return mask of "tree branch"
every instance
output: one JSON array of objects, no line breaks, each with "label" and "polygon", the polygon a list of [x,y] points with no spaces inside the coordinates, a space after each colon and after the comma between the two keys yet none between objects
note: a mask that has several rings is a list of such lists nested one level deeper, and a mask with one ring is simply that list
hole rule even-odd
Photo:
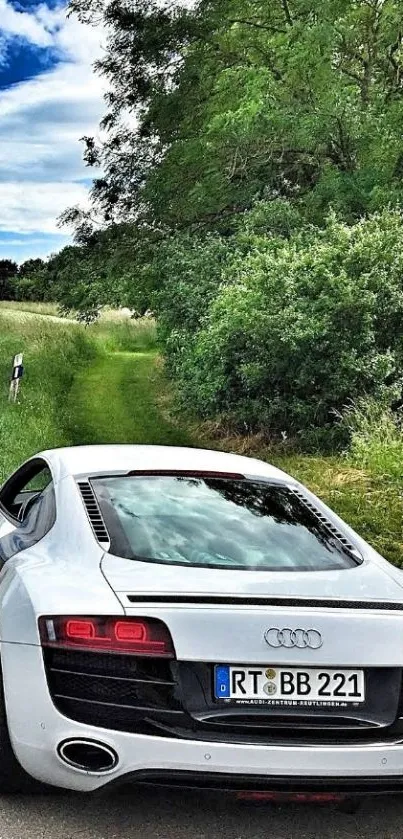
[{"label": "tree branch", "polygon": [[359,74],[347,69],[342,67],[341,69],[342,73],[343,73],[349,77],[357,82],[360,87],[363,85],[363,79]]},{"label": "tree branch", "polygon": [[284,34],[286,30],[281,28],[264,24],[259,23],[255,21],[252,21],[244,19],[230,19],[229,22],[231,24],[240,24],[256,28],[273,33],[277,33]]},{"label": "tree branch", "polygon": [[398,38],[396,42],[390,47],[388,55],[388,59],[394,69],[396,73],[397,78],[400,78],[401,67],[399,63],[395,57],[396,52],[401,48],[402,42],[403,37],[402,32],[399,31]]},{"label": "tree branch", "polygon": [[292,26],[293,24],[293,20],[290,11],[288,3],[288,0],[281,0],[281,3],[288,25]]},{"label": "tree branch", "polygon": [[268,54],[265,50],[254,44],[254,49],[262,56],[265,62],[266,67],[272,74],[276,81],[283,81],[283,74],[280,70],[276,68],[273,62],[272,56]]}]

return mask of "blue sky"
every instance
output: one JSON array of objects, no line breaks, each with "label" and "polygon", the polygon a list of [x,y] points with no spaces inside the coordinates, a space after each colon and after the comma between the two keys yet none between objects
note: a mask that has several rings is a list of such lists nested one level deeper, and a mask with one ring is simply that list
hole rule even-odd
[{"label": "blue sky", "polygon": [[57,0],[0,0],[0,258],[13,258],[20,262],[35,256],[45,256],[60,249],[70,238],[57,228],[57,217],[64,208],[77,204],[86,205],[91,173],[83,164],[80,136],[97,134],[99,120],[104,110],[102,82],[92,71],[92,64],[102,49],[102,33],[80,24],[73,18],[67,19],[64,6]]}]

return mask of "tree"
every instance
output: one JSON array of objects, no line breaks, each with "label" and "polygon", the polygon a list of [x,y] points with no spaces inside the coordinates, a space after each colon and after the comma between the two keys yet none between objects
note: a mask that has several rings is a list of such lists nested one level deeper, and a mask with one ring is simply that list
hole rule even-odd
[{"label": "tree", "polygon": [[40,258],[30,258],[23,263],[19,266],[18,273],[20,277],[25,277],[45,270],[46,264],[44,260]]},{"label": "tree", "polygon": [[102,306],[108,305],[116,307],[127,306],[141,315],[151,308],[155,291],[159,286],[161,262],[159,258],[164,240],[163,234],[143,227],[137,228],[132,224],[112,225],[104,230],[89,232],[87,226],[85,234],[80,224],[79,242],[73,246],[68,246],[50,258],[48,265],[48,280],[53,296],[65,310],[74,310],[82,313],[84,319],[91,320],[96,316]]},{"label": "tree", "polygon": [[48,279],[49,279],[47,265],[45,261],[39,258],[35,258],[27,260],[20,265],[14,285],[15,295],[17,299],[22,300],[39,301],[50,300],[51,296]]},{"label": "tree", "polygon": [[102,20],[110,32],[105,57],[97,63],[97,70],[106,77],[110,87],[107,99],[109,107],[102,124],[107,138],[98,145],[93,138],[85,138],[87,163],[101,165],[104,174],[94,182],[92,200],[106,222],[146,216],[151,223],[179,227],[201,224],[216,228],[232,214],[242,212],[258,198],[283,196],[302,202],[310,218],[320,221],[331,204],[350,219],[402,198],[403,144],[401,133],[401,112],[403,97],[403,8],[399,0],[314,0],[201,0],[189,9],[185,4],[150,0],[72,0],[70,8],[89,24]]},{"label": "tree", "polygon": [[14,298],[13,280],[16,276],[18,271],[17,263],[9,259],[0,259],[0,300],[10,300]]}]

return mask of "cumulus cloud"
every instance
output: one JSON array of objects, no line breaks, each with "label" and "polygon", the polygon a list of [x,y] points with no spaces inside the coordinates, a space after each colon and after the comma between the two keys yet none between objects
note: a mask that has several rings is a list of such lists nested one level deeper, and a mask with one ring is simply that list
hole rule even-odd
[{"label": "cumulus cloud", "polygon": [[32,12],[16,12],[6,0],[0,0],[0,37],[22,38],[39,49],[48,50],[57,58],[55,67],[0,92],[0,231],[14,231],[20,233],[56,233],[56,217],[69,205],[85,202],[88,192],[88,179],[92,175],[82,162],[82,149],[79,140],[82,136],[97,133],[97,126],[104,110],[103,95],[103,81],[92,72],[92,63],[100,53],[103,33],[80,24],[76,19],[67,19],[64,8],[51,9],[44,5],[35,8]]},{"label": "cumulus cloud", "polygon": [[[57,232],[56,218],[67,206],[86,203],[88,192],[84,184],[60,180],[49,183],[37,183],[29,181],[13,182],[2,182],[0,191],[2,208],[0,212],[0,226],[2,231],[24,233],[45,233],[52,234]],[[2,213],[5,205],[6,212]]]},{"label": "cumulus cloud", "polygon": [[3,36],[16,36],[28,40],[29,42],[41,47],[51,46],[52,42],[52,34],[40,18],[40,10],[38,10],[39,17],[36,11],[32,13],[17,10],[6,0],[0,0],[0,26]]}]

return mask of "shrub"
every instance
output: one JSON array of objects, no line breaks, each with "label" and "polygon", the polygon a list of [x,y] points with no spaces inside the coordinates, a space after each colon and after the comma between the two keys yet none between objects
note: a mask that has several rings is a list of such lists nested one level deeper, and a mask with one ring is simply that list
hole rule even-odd
[{"label": "shrub", "polygon": [[[177,377],[181,400],[203,417],[223,415],[242,429],[301,435],[335,425],[335,414],[348,402],[367,395],[390,403],[401,390],[403,378],[403,248],[403,217],[399,211],[386,211],[349,227],[330,217],[323,231],[307,228],[299,230],[288,238],[268,236],[255,237],[252,250],[234,249],[219,265],[220,277],[212,293],[204,295],[204,307],[190,295],[182,295],[192,315],[179,318],[177,306],[178,283],[173,282],[173,307],[166,297],[162,319],[170,326],[164,339],[170,367]],[[193,275],[192,284],[197,287],[198,276]],[[206,280],[203,272],[201,288],[205,288]],[[194,306],[198,314],[192,321]]]}]

